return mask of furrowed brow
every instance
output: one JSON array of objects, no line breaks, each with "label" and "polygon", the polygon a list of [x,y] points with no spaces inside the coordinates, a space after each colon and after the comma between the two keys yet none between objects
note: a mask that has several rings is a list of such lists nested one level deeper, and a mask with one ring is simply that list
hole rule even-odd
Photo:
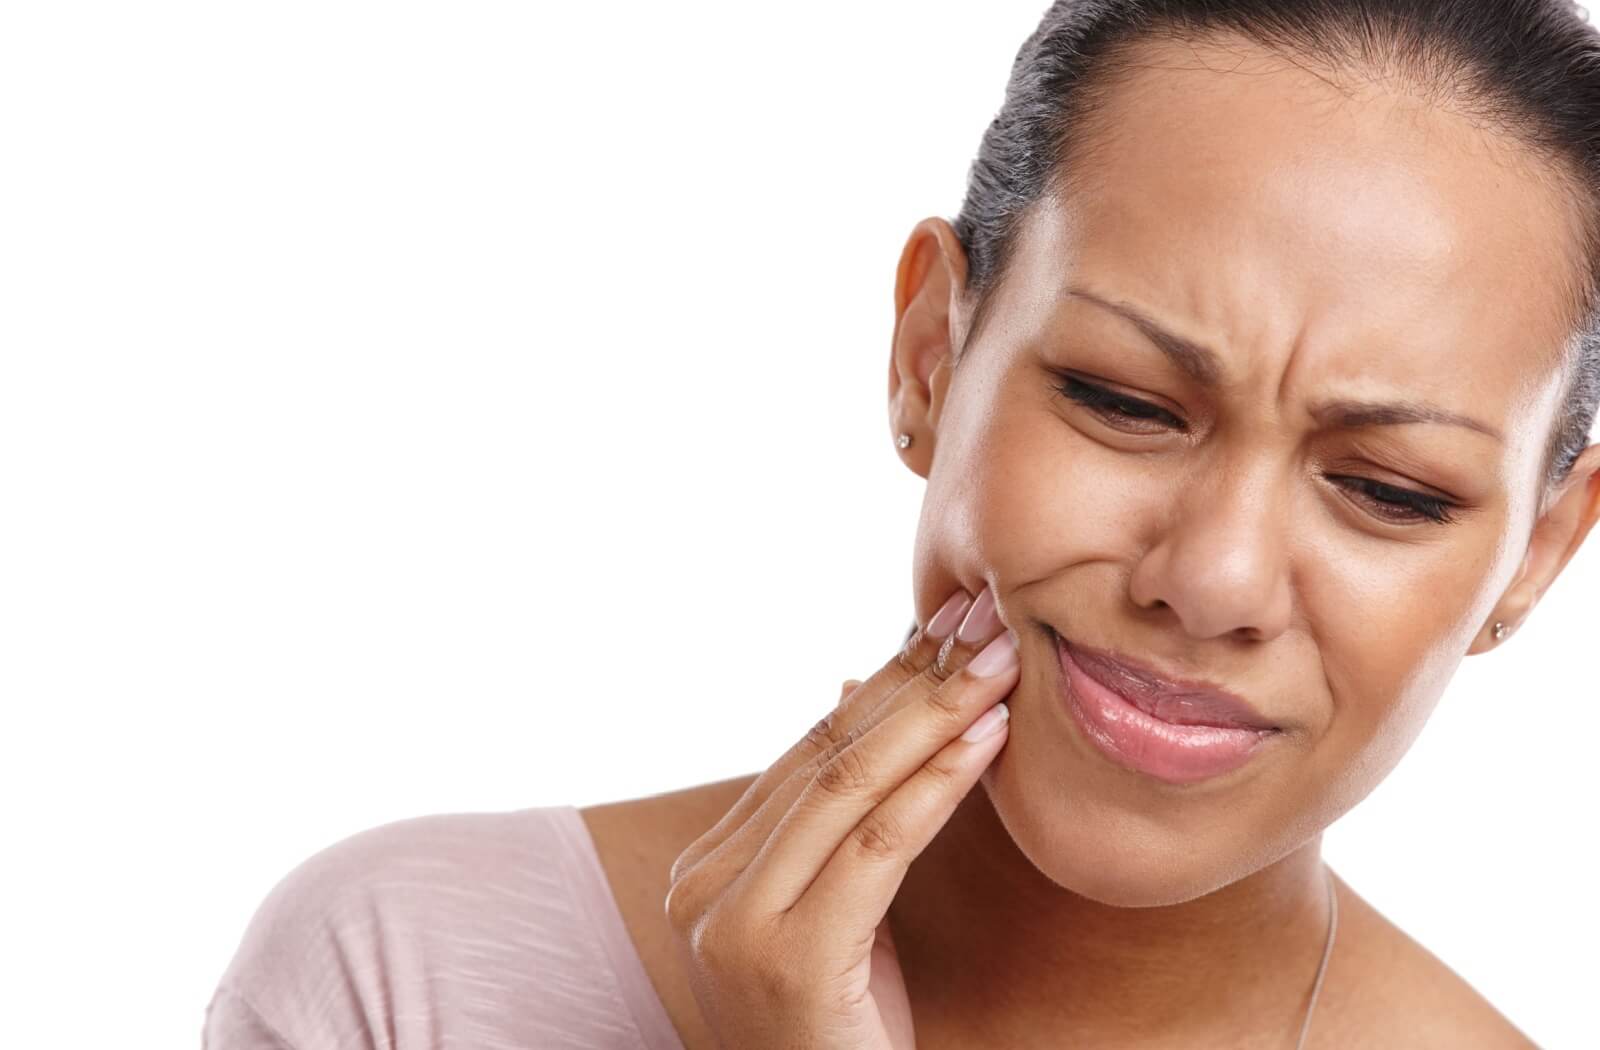
[{"label": "furrowed brow", "polygon": [[1085,300],[1117,314],[1133,324],[1180,369],[1202,385],[1214,387],[1218,385],[1224,372],[1219,354],[1209,348],[1178,335],[1165,328],[1145,313],[1130,304],[1113,301],[1076,287],[1064,288],[1064,294]]},{"label": "furrowed brow", "polygon": [[[1310,412],[1319,423],[1352,429],[1375,426],[1416,424],[1437,424],[1466,428],[1503,443],[1504,435],[1499,429],[1468,416],[1428,404],[1409,400],[1373,401],[1340,398],[1322,401],[1312,406]],[[1063,293],[1093,303],[1122,317],[1133,324],[1181,370],[1202,385],[1216,387],[1225,373],[1221,356],[1211,349],[1168,330],[1143,311],[1127,303],[1114,301],[1076,287],[1067,287]]]},{"label": "furrowed brow", "polygon": [[1324,424],[1348,428],[1425,423],[1461,427],[1480,433],[1503,443],[1505,438],[1499,429],[1470,417],[1432,405],[1411,401],[1363,401],[1348,399],[1332,399],[1315,404],[1308,409],[1313,417]]}]

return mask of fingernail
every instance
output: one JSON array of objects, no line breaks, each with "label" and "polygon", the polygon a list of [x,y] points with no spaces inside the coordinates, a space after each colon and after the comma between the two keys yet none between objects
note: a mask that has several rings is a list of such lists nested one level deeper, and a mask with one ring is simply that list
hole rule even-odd
[{"label": "fingernail", "polygon": [[963,732],[962,739],[970,743],[979,741],[995,733],[1008,722],[1009,716],[1007,705],[1003,702],[999,702],[988,710]]},{"label": "fingernail", "polygon": [[965,591],[958,589],[940,608],[930,620],[926,632],[929,637],[942,639],[952,632],[960,621],[963,613],[973,600]]},{"label": "fingernail", "polygon": [[1009,631],[1005,631],[994,639],[979,652],[968,665],[969,670],[981,677],[995,676],[1008,670],[1017,663],[1018,656],[1016,645]]},{"label": "fingernail", "polygon": [[985,586],[984,590],[976,598],[957,632],[958,640],[969,644],[979,641],[993,631],[999,625],[992,588]]}]

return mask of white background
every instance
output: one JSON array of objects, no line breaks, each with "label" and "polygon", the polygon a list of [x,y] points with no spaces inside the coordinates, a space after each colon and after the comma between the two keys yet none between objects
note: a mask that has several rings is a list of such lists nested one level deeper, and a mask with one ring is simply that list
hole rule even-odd
[{"label": "white background", "polygon": [[[306,855],[364,827],[421,813],[604,802],[760,770],[834,702],[838,681],[880,665],[911,621],[910,552],[922,484],[894,454],[885,405],[894,266],[915,221],[957,212],[969,162],[1043,2],[364,4],[19,3],[0,19],[0,688],[6,840],[0,927],[10,1046],[197,1046],[203,1008],[257,901]],[[1499,653],[1468,659],[1419,743],[1381,788],[1327,834],[1328,859],[1368,899],[1449,963],[1545,1046],[1590,1045],[1600,914],[1592,894],[1593,750],[1600,733],[1593,655],[1600,553],[1582,550],[1523,632]]]}]

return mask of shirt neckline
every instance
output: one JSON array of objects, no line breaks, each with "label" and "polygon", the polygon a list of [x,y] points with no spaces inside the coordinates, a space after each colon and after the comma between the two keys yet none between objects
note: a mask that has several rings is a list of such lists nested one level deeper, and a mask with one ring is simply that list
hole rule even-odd
[{"label": "shirt neckline", "polygon": [[576,805],[550,806],[556,829],[568,847],[561,853],[568,868],[568,883],[588,913],[591,927],[598,933],[617,982],[648,1050],[686,1050],[631,938],[591,833]]}]

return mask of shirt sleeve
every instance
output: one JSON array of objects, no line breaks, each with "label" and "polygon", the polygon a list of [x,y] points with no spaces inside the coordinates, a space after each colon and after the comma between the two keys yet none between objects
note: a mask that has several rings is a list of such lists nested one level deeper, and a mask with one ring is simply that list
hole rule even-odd
[{"label": "shirt sleeve", "polygon": [[280,1036],[241,995],[225,985],[216,990],[207,1008],[202,1033],[202,1050],[299,1050]]},{"label": "shirt sleeve", "polygon": [[489,1050],[683,1050],[629,937],[581,819],[572,807],[544,807],[505,813],[436,814],[400,821],[354,834],[305,860],[274,886],[257,908],[207,1010],[203,1050],[436,1050],[444,1045]]}]

